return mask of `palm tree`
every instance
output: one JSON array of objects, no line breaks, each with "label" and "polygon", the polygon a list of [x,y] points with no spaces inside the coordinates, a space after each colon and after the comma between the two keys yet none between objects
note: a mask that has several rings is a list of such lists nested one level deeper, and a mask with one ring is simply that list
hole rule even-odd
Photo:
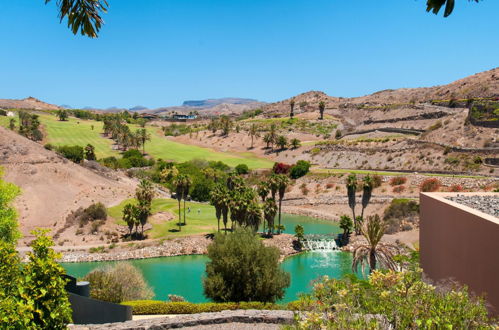
[{"label": "palm tree", "polygon": [[325,106],[326,106],[324,101],[320,101],[319,104],[320,120],[323,120],[323,116],[325,108]]},{"label": "palm tree", "polygon": [[377,214],[367,218],[361,229],[362,234],[368,243],[359,245],[354,251],[353,255],[352,268],[353,272],[357,272],[359,265],[363,273],[366,265],[369,265],[369,271],[370,273],[379,266],[396,271],[396,264],[393,259],[394,254],[391,251],[397,248],[392,245],[382,244],[380,242],[384,234],[386,227],[386,225]]},{"label": "palm tree", "polygon": [[138,208],[138,213],[137,213],[141,226],[143,236],[143,228],[146,223],[151,211],[151,204],[155,194],[154,189],[150,181],[145,180],[141,180],[139,185],[136,191],[136,197],[139,203]]},{"label": "palm tree", "polygon": [[189,192],[192,181],[188,176],[185,176],[185,178],[183,184],[183,190],[184,208],[183,212],[184,214],[184,225],[186,225],[186,200],[188,197]]},{"label": "palm tree", "polygon": [[137,130],[137,134],[138,140],[142,144],[143,150],[143,154],[145,154],[145,145],[146,141],[150,141],[151,140],[151,136],[144,127],[141,129]]},{"label": "palm tree", "polygon": [[293,149],[296,149],[300,147],[301,145],[301,143],[299,139],[295,138],[294,137],[291,141],[291,145]]},{"label": "palm tree", "polygon": [[277,127],[275,123],[272,123],[270,126],[269,135],[270,143],[273,150],[273,146],[276,142],[277,138]]},{"label": "palm tree", "polygon": [[349,236],[350,236],[350,232],[353,226],[353,222],[351,218],[350,217],[346,215],[342,215],[340,218],[339,227],[343,230],[342,239],[342,243],[346,243]]},{"label": "palm tree", "polygon": [[272,195],[275,200],[275,195],[277,191],[279,197],[278,220],[278,227],[279,225],[278,234],[282,233],[281,232],[281,223],[282,205],[282,201],[284,197],[286,189],[290,183],[289,179],[286,175],[282,174],[275,174],[271,176],[270,181]]},{"label": "palm tree", "polygon": [[356,195],[357,184],[357,180],[356,175],[352,173],[347,178],[346,185],[347,189],[348,203],[350,208],[351,208],[354,221],[354,225],[356,232],[356,234],[360,234],[359,230],[355,215]]},{"label": "palm tree", "polygon": [[274,226],[274,220],[278,210],[277,205],[274,198],[267,198],[264,203],[263,206],[264,219],[267,222],[268,234],[271,235],[273,234]]},{"label": "palm tree", "polygon": [[210,204],[214,206],[218,223],[218,232],[220,232],[220,221],[222,214],[222,202],[225,186],[219,184],[214,187],[210,194]]},{"label": "palm tree", "polygon": [[295,101],[293,97],[290,101],[290,118],[292,119],[294,116],[294,111]]},{"label": "palm tree", "polygon": [[127,223],[129,230],[129,234],[131,238],[133,227],[135,226],[136,222],[136,207],[129,203],[127,204],[126,204],[123,210],[123,220]]},{"label": "palm tree", "polygon": [[249,134],[251,138],[251,147],[249,148],[253,149],[253,142],[255,137],[258,137],[258,127],[254,122],[250,127],[248,132],[248,136]]},{"label": "palm tree", "polygon": [[276,145],[279,146],[280,149],[283,150],[285,149],[288,143],[287,138],[283,135],[279,135],[276,141]]},{"label": "palm tree", "polygon": [[253,200],[254,201],[250,203],[247,208],[245,219],[245,223],[247,227],[251,227],[255,232],[257,231],[263,219],[262,212],[262,210],[260,206],[257,202]]},{"label": "palm tree", "polygon": [[266,148],[268,149],[269,148],[271,143],[273,142],[272,137],[270,133],[268,133],[264,135],[263,140],[266,144]]},{"label": "palm tree", "polygon": [[175,188],[175,192],[176,196],[175,196],[178,202],[178,208],[179,220],[178,224],[179,228],[179,231],[181,231],[182,219],[181,221],[182,216],[181,209],[181,201],[183,197],[184,193],[183,191],[184,187],[184,182],[186,178],[186,175],[182,174],[178,174],[173,180],[173,185]]},{"label": "palm tree", "polygon": [[66,110],[58,110],[57,112],[57,116],[59,119],[59,121],[67,121],[68,117],[68,114]]},{"label": "palm tree", "polygon": [[363,187],[362,204],[361,219],[363,220],[364,211],[367,206],[368,205],[371,198],[374,184],[374,182],[371,176],[369,175],[368,175],[363,178]]},{"label": "palm tree", "polygon": [[263,181],[259,183],[257,187],[257,193],[262,200],[264,203],[269,193],[269,185],[267,182]]}]

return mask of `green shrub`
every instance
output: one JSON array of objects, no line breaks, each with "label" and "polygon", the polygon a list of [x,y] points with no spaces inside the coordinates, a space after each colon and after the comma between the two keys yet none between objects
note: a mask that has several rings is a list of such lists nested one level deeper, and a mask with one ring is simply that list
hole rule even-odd
[{"label": "green shrub", "polygon": [[129,263],[125,262],[121,262],[114,265],[94,270],[85,276],[84,280],[90,282],[90,294],[92,298],[110,302],[119,303],[123,301],[146,299],[152,298],[153,293],[145,281],[141,272]]},{"label": "green shrub", "polygon": [[240,175],[244,174],[248,174],[249,173],[249,169],[247,165],[245,164],[240,164],[235,167],[235,172]]},{"label": "green shrub", "polygon": [[296,164],[291,167],[290,176],[291,178],[296,179],[301,177],[307,174],[309,171],[311,165],[309,161],[299,160]]},{"label": "green shrub", "polygon": [[139,150],[135,149],[129,149],[122,154],[122,158],[128,158],[137,157],[141,158],[143,156],[141,152]]},{"label": "green shrub", "polygon": [[273,302],[283,297],[285,292],[290,283],[290,275],[281,269],[279,263],[279,252],[277,248],[265,246],[251,229],[238,229],[231,235],[217,234],[213,243],[208,246],[208,256],[210,260],[206,265],[206,276],[203,280],[204,292],[206,296],[217,302],[234,301],[256,301]]},{"label": "green shrub", "polygon": [[44,148],[48,150],[53,150],[55,148],[54,145],[53,145],[49,143],[48,143],[44,145]]},{"label": "green shrub", "polygon": [[0,109],[0,116],[7,116],[7,111],[6,111],[2,109]]},{"label": "green shrub", "polygon": [[80,163],[83,161],[84,157],[84,149],[80,146],[70,146],[64,145],[66,146],[61,146],[57,148],[57,152],[63,156],[64,157],[76,163]]},{"label": "green shrub", "polygon": [[457,157],[447,157],[444,161],[444,163],[452,165],[459,165],[460,161]]},{"label": "green shrub", "polygon": [[[128,301],[121,303],[132,307],[132,311],[134,315],[146,315],[169,314],[190,314],[212,312],[217,312],[225,310],[249,309],[264,310],[282,310],[287,309],[287,306],[279,305],[270,303],[254,302],[242,302],[236,303],[232,302],[220,303],[201,303],[179,302],[169,302],[150,300],[139,300],[135,301]],[[296,302],[287,304],[292,308],[296,308]]]},{"label": "green shrub", "polygon": [[105,206],[101,203],[100,202],[92,204],[88,207],[84,211],[87,216],[88,219],[93,220],[106,220],[107,216],[107,210]]},{"label": "green shrub", "polygon": [[418,218],[419,214],[419,205],[416,200],[402,199],[393,199],[388,207],[385,209],[383,219],[387,225],[385,231],[386,234],[392,234],[401,230],[401,226],[403,221],[415,222]]}]

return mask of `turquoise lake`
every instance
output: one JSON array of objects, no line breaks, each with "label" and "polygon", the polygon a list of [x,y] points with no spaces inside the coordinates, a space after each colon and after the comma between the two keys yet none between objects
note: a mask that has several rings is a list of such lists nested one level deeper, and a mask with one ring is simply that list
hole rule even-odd
[{"label": "turquoise lake", "polygon": [[[198,255],[166,257],[127,261],[140,269],[149,285],[153,288],[155,295],[154,299],[167,300],[168,294],[181,295],[191,302],[204,302],[209,300],[203,295],[202,280],[205,270],[205,264],[209,260],[206,256]],[[291,275],[291,285],[287,289],[282,302],[289,302],[297,299],[299,294],[311,291],[311,283],[318,278],[325,275],[335,278],[339,278],[346,274],[351,273],[351,254],[339,251],[330,251],[320,252],[313,251],[286,258],[280,266]],[[306,234],[325,234],[338,233],[339,229],[336,223],[307,217],[290,215],[283,215],[282,222],[286,227],[285,232],[292,234],[296,224],[301,224],[304,228]],[[76,277],[82,277],[96,268],[112,264],[117,262],[83,262],[81,263],[66,263],[62,264],[69,274]]]}]

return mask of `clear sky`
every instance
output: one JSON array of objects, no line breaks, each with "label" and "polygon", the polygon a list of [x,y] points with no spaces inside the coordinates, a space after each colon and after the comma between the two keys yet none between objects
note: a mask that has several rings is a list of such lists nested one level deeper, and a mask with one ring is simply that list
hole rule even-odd
[{"label": "clear sky", "polygon": [[183,100],[225,97],[248,97],[270,102],[284,99],[308,90],[320,90],[334,96],[358,96],[389,88],[429,86],[446,83],[499,65],[499,0],[484,0],[478,4],[457,0],[455,12],[448,18],[425,13],[425,0],[117,0],[109,0],[109,13],[104,15],[105,23],[98,39],[75,36],[58,19],[54,0],[46,6],[43,0],[0,0],[0,98],[20,98],[34,96],[50,103],[70,105],[74,107],[92,106],[101,107],[143,105],[149,107],[179,105]]}]

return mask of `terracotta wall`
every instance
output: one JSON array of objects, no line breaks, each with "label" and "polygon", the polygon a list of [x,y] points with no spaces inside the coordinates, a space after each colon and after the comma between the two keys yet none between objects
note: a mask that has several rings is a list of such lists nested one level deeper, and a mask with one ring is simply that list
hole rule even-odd
[{"label": "terracotta wall", "polygon": [[444,196],[455,195],[455,193],[420,193],[420,242],[421,264],[424,271],[433,281],[452,279],[468,286],[473,293],[480,295],[485,294],[492,314],[499,315],[499,219],[445,199]]}]

